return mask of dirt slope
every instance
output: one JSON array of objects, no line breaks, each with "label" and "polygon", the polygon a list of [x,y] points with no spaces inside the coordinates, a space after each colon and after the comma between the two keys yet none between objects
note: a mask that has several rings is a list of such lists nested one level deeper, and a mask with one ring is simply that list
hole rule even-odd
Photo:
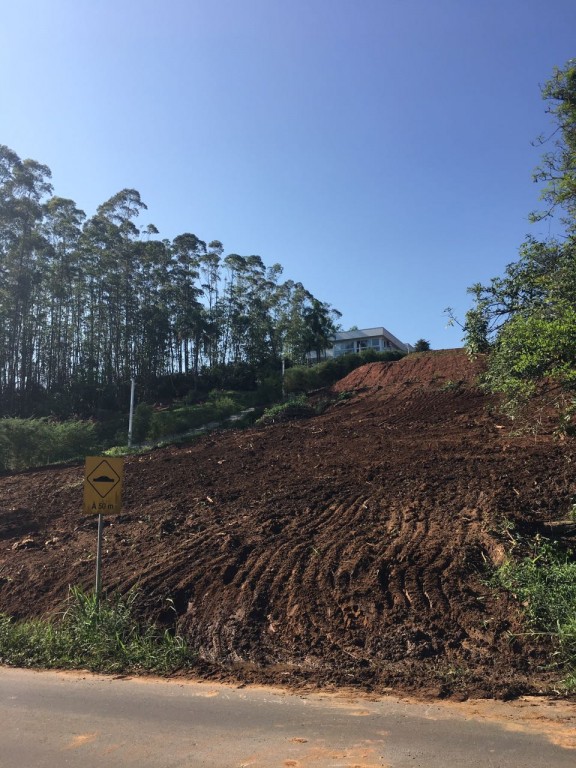
[{"label": "dirt slope", "polygon": [[[104,584],[110,590],[140,586],[146,612],[168,625],[176,625],[199,650],[207,675],[231,669],[236,678],[284,683],[305,680],[382,689],[390,687],[442,695],[510,695],[547,688],[550,678],[540,669],[548,649],[532,647],[522,632],[519,610],[512,600],[486,588],[485,565],[502,561],[507,543],[506,521],[513,521],[526,530],[565,516],[574,487],[575,443],[555,440],[550,431],[537,436],[514,436],[491,402],[474,386],[479,364],[472,365],[461,351],[410,356],[396,363],[371,364],[352,373],[335,387],[335,392],[355,392],[312,419],[204,437],[193,445],[167,448],[127,460],[123,514],[109,519],[105,532]],[[93,584],[96,522],[82,513],[82,466],[29,472],[0,478],[0,611],[22,617],[58,611],[71,584]]]}]

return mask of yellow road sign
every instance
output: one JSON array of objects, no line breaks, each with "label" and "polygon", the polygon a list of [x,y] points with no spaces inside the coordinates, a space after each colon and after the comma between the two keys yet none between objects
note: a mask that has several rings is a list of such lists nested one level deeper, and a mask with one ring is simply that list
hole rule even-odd
[{"label": "yellow road sign", "polygon": [[121,509],[121,497],[124,468],[124,459],[105,457],[86,457],[84,479],[84,511],[89,514],[112,514],[119,513]]}]

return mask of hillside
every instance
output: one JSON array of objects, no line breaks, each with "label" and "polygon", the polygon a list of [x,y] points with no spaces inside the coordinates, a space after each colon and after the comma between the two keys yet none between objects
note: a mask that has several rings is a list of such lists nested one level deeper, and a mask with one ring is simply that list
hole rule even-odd
[{"label": "hillside", "polygon": [[[552,436],[552,422],[538,435],[515,434],[490,399],[475,387],[481,363],[471,363],[461,350],[410,356],[395,363],[374,363],[357,370],[336,385],[333,393],[351,393],[314,418],[242,431],[210,434],[193,444],[167,448],[127,459],[123,514],[107,520],[103,574],[105,589],[124,591],[137,584],[147,614],[184,634],[200,652],[202,673],[281,683],[307,681],[380,690],[391,687],[436,695],[513,695],[547,689],[550,678],[540,669],[549,649],[530,645],[515,600],[486,586],[489,565],[503,562],[511,523],[524,533],[541,529],[544,523],[565,517],[574,491],[575,444]],[[0,612],[25,617],[54,613],[62,607],[70,584],[93,585],[96,520],[82,514],[82,466],[38,470],[0,477]]]}]

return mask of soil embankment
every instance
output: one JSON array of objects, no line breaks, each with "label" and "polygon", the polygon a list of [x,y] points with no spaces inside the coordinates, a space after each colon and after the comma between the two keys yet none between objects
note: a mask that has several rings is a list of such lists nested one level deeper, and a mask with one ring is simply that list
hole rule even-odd
[{"label": "soil embankment", "polygon": [[[295,681],[358,686],[369,690],[398,689],[437,695],[508,696],[547,689],[546,651],[524,634],[519,609],[513,599],[486,586],[486,569],[505,557],[509,522],[526,531],[565,516],[575,490],[576,449],[572,441],[559,442],[544,423],[541,435],[515,435],[495,406],[475,385],[480,363],[472,364],[461,351],[412,355],[396,363],[371,364],[350,374],[334,388],[335,393],[353,393],[314,418],[249,430],[206,435],[194,444],[167,448],[127,459],[123,512],[105,527],[103,578],[107,590],[140,588],[145,612],[184,634],[198,648],[205,673],[286,684]],[[82,466],[25,472],[0,478],[0,612],[24,617],[53,613],[63,605],[70,584],[93,584],[96,520],[82,514]]]}]

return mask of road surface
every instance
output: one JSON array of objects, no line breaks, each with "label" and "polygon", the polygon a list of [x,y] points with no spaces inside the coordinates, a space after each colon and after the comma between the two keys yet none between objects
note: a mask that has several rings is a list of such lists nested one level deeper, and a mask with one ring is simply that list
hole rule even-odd
[{"label": "road surface", "polygon": [[38,672],[0,667],[0,768],[62,768],[66,766],[120,768],[401,768],[573,768],[576,764],[576,705],[530,698],[510,703],[478,701],[461,703],[417,702],[392,696],[379,698],[356,695],[350,692],[293,694],[281,689],[131,678],[123,679],[72,673]]}]

